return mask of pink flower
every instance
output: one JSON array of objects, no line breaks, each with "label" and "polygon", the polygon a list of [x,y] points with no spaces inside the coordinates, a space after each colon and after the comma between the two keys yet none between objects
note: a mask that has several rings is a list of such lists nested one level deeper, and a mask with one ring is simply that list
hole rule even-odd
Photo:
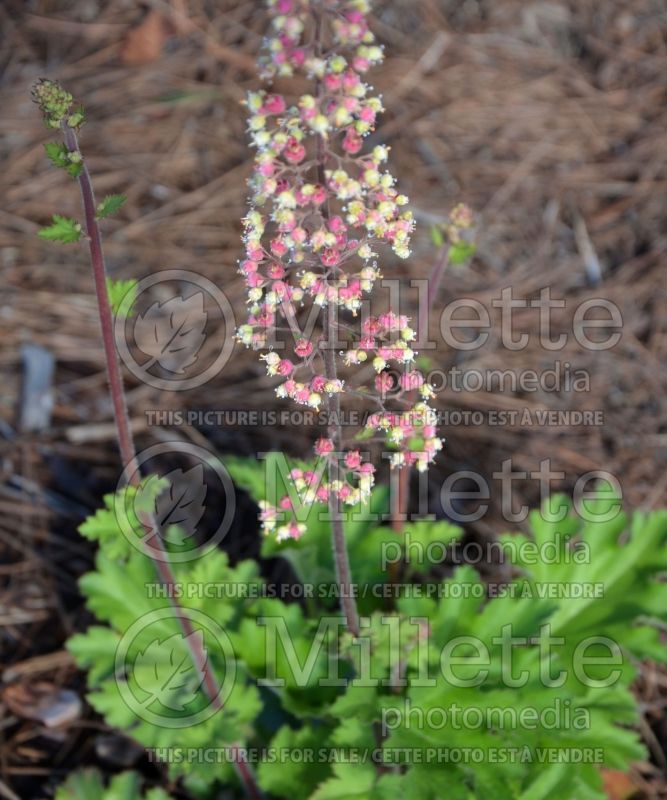
[{"label": "pink flower", "polygon": [[326,266],[335,266],[339,263],[340,259],[340,255],[338,251],[334,248],[327,248],[322,251],[321,258],[322,263]]},{"label": "pink flower", "polygon": [[300,339],[296,344],[294,351],[295,351],[295,354],[301,358],[306,358],[312,353],[314,348],[312,343],[305,339]]},{"label": "pink flower", "polygon": [[286,105],[285,100],[282,95],[277,94],[267,95],[262,109],[264,113],[271,114],[282,114],[286,109]]},{"label": "pink flower", "polygon": [[[389,311],[378,318],[364,316],[369,293],[382,276],[381,247],[388,244],[401,259],[408,256],[413,219],[388,170],[389,147],[370,145],[363,156],[364,138],[373,131],[383,105],[361,75],[382,60],[382,49],[376,45],[367,21],[367,3],[355,0],[267,0],[272,26],[259,65],[271,88],[248,93],[250,138],[256,152],[254,172],[250,180],[251,207],[244,220],[245,257],[239,266],[247,287],[247,324],[241,326],[236,338],[262,352],[269,375],[283,377],[276,389],[278,397],[315,409],[335,409],[334,397],[357,387],[366,374],[371,388],[364,387],[369,400],[380,400],[382,410],[370,416],[365,429],[384,437],[395,456],[393,466],[412,464],[425,469],[441,448],[420,372],[406,370],[399,379],[384,371],[387,363],[412,364],[416,355],[410,345],[414,337],[406,317]],[[291,479],[302,503],[327,502],[334,494],[350,505],[369,500],[375,470],[352,444],[353,433],[342,427],[334,436],[320,438],[314,447],[317,456],[330,456],[340,435],[340,449],[349,447],[343,460],[347,479],[332,485],[321,471],[293,471]],[[265,531],[273,530],[278,539],[299,538],[305,529],[287,496],[275,510],[262,509]],[[293,343],[293,358],[284,358],[269,349],[279,341],[284,345],[298,314],[298,323],[308,321],[308,331]],[[340,336],[344,344],[331,353],[320,352],[317,337],[327,340],[338,309],[342,312]],[[388,407],[398,384],[404,392],[421,389],[413,409],[395,411]],[[312,34],[315,10],[321,17],[325,50],[321,58]],[[297,79],[282,95],[272,89],[293,77]],[[452,224],[467,220],[464,214],[452,213]],[[354,366],[360,367],[357,377],[345,374]],[[412,451],[416,440],[423,452]],[[294,105],[285,98],[297,95]]]},{"label": "pink flower", "polygon": [[342,78],[339,74],[329,73],[325,77],[325,85],[328,90],[333,92],[339,90],[342,85]]},{"label": "pink flower", "polygon": [[330,230],[335,234],[339,234],[343,233],[348,229],[341,217],[336,215],[330,218],[328,225]]},{"label": "pink flower", "polygon": [[345,459],[345,465],[349,468],[347,469],[355,470],[359,468],[361,464],[361,456],[359,451],[351,451],[346,454]]},{"label": "pink flower", "polygon": [[327,438],[321,438],[316,441],[315,447],[315,453],[319,456],[324,456],[334,451],[334,444],[332,440]]},{"label": "pink flower", "polygon": [[286,254],[288,249],[284,242],[281,238],[273,238],[270,243],[270,248],[273,255],[277,257],[280,257]]},{"label": "pink flower", "polygon": [[298,164],[304,160],[306,153],[306,149],[297,139],[290,137],[283,153],[286,160],[292,164]]},{"label": "pink flower", "polygon": [[241,270],[246,276],[252,273],[256,273],[258,268],[257,262],[248,259],[242,262],[241,266]]},{"label": "pink flower", "polygon": [[362,143],[362,138],[349,129],[344,138],[342,145],[345,151],[350,154],[356,154],[361,150],[363,142]]},{"label": "pink flower", "polygon": [[337,495],[340,499],[344,500],[348,498],[352,494],[352,489],[350,485],[346,483],[338,490]]},{"label": "pink flower", "polygon": [[294,392],[293,398],[296,402],[304,405],[307,404],[308,400],[310,396],[310,391],[306,386]]},{"label": "pink flower", "polygon": [[279,262],[275,262],[270,265],[268,272],[268,276],[273,279],[277,280],[283,278],[285,275],[285,269]]},{"label": "pink flower", "polygon": [[320,205],[326,201],[327,197],[327,193],[325,187],[321,186],[317,186],[314,191],[312,196],[312,200],[316,205]]}]

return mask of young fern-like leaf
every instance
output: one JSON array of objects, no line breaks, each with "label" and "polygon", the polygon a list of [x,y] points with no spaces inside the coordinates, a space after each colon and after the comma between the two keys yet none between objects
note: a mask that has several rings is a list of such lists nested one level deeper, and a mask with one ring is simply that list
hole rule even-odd
[{"label": "young fern-like leaf", "polygon": [[97,219],[103,219],[116,213],[117,213],[127,200],[127,197],[121,194],[106,195],[102,202],[98,204],[96,214]]},{"label": "young fern-like leaf", "polygon": [[76,242],[83,238],[82,225],[74,219],[55,214],[52,216],[52,224],[42,229],[38,232],[38,236],[44,240],[59,242],[64,244]]}]

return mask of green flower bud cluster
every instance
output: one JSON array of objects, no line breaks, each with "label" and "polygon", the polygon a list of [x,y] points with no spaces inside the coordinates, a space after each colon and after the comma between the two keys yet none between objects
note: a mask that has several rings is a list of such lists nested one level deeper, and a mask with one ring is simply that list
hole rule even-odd
[{"label": "green flower bud cluster", "polygon": [[[62,120],[69,115],[73,102],[73,96],[61,87],[59,83],[42,78],[35,82],[32,88],[32,98],[39,106],[43,114],[46,125],[50,128],[58,128]],[[83,114],[78,110],[67,120],[71,127],[77,127],[83,120]]]}]

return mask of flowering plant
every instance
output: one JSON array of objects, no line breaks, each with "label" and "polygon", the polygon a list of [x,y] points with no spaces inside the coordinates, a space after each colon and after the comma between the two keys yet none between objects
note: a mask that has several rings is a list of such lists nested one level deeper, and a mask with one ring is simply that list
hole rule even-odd
[{"label": "flowering plant", "polygon": [[[278,396],[318,410],[324,401],[329,415],[329,432],[315,444],[315,454],[328,463],[328,476],[323,480],[320,472],[296,470],[291,474],[300,502],[307,507],[317,500],[334,507],[367,502],[373,486],[375,467],[355,446],[344,440],[340,417],[341,396],[348,394],[375,404],[358,439],[380,439],[392,450],[391,466],[426,469],[442,447],[429,401],[433,393],[415,364],[416,353],[411,344],[417,336],[406,316],[389,311],[373,317],[365,304],[381,276],[377,250],[388,244],[399,258],[407,258],[414,222],[407,197],[397,191],[395,179],[386,168],[390,148],[380,144],[364,153],[364,137],[372,132],[383,102],[362,79],[371,66],[382,62],[383,54],[367,24],[367,0],[269,0],[273,28],[260,61],[264,79],[304,76],[314,87],[291,103],[284,94],[266,90],[250,93],[247,99],[251,140],[257,151],[251,183],[252,207],[245,219],[245,258],[239,267],[247,286],[249,313],[237,336],[243,343],[262,352],[268,375],[283,378],[275,390]],[[301,537],[307,525],[294,519],[294,496],[285,496],[276,506],[263,504],[263,528],[280,539]],[[296,314],[308,304],[319,318],[319,338],[302,336]],[[372,386],[363,388],[338,376],[369,361],[375,375]],[[294,337],[289,345],[278,338],[286,330]],[[387,408],[387,395],[391,391],[394,408]]]},{"label": "flowering plant", "polygon": [[[457,568],[444,582],[435,580],[429,545],[461,542],[463,531],[444,522],[413,521],[402,540],[368,516],[345,537],[336,506],[360,503],[372,492],[374,465],[342,438],[340,396],[368,397],[340,374],[371,359],[376,407],[364,431],[383,434],[404,477],[413,464],[425,470],[439,449],[427,383],[416,369],[409,319],[390,311],[371,317],[363,304],[380,276],[375,248],[387,242],[400,257],[407,256],[413,221],[389,174],[380,171],[389,151],[381,146],[362,156],[364,135],[371,131],[380,106],[360,76],[383,56],[367,28],[364,0],[269,0],[275,30],[262,63],[269,81],[302,73],[315,82],[315,90],[292,103],[277,93],[250,94],[250,128],[258,153],[252,185],[254,207],[246,219],[246,258],[241,265],[249,290],[249,317],[238,338],[261,351],[269,375],[283,377],[277,394],[316,408],[325,402],[332,424],[314,448],[323,469],[301,466],[290,478],[300,503],[328,502],[334,555],[328,551],[329,525],[310,525],[309,535],[282,514],[296,514],[291,492],[269,505],[265,477],[256,461],[226,460],[234,481],[263,505],[264,528],[291,539],[295,587],[307,603],[283,602],[283,586],[261,578],[257,560],[233,564],[219,547],[188,561],[170,561],[173,543],[161,535],[152,511],[137,506],[132,531],[150,536],[162,552],[134,546],[118,513],[118,499],[138,492],[140,479],[105,499],[105,506],[79,528],[84,536],[99,543],[95,567],[79,584],[98,623],[70,639],[67,647],[88,675],[89,703],[113,726],[145,746],[151,759],[165,764],[169,790],[194,799],[233,794],[234,779],[247,796],[297,800],[466,799],[493,797],[544,800],[556,796],[605,799],[600,767],[623,770],[646,755],[634,728],[641,719],[631,689],[638,659],[667,660],[664,642],[667,512],[608,518],[608,497],[595,499],[600,522],[568,514],[557,525],[536,513],[531,517],[532,541],[523,533],[511,538],[538,545],[538,557],[517,554],[495,598],[470,565]],[[47,157],[81,185],[85,223],[57,215],[40,236],[64,243],[88,241],[121,456],[126,465],[137,461],[111,325],[114,300],[132,289],[106,281],[99,222],[122,206],[122,195],[110,195],[97,205],[77,135],[84,116],[61,86],[43,79],[33,89],[48,128],[61,131],[63,141],[46,144]],[[140,776],[126,772],[105,784],[95,771],[72,775],[56,797],[140,797]],[[457,234],[471,223],[465,208],[457,208],[445,232],[452,242],[433,274],[465,259],[471,246]],[[318,313],[320,337],[301,335],[296,317],[307,303]],[[348,545],[355,565],[364,619],[357,616],[347,553]],[[329,616],[331,599],[341,597],[347,632],[339,615]],[[283,359],[281,333],[294,334],[293,353]],[[600,594],[569,595],[569,586],[599,586]],[[166,800],[163,790],[148,789],[145,800]],[[391,389],[400,410],[388,409],[385,395]],[[568,508],[564,498],[556,497],[548,510]],[[408,538],[420,546],[421,556],[408,551]]]}]

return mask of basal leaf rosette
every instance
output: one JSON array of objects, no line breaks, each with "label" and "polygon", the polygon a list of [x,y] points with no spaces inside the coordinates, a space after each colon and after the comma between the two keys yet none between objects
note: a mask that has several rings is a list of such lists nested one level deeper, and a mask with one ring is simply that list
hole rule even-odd
[{"label": "basal leaf rosette", "polygon": [[[266,89],[248,94],[249,132],[256,154],[253,174],[249,180],[251,208],[244,220],[245,256],[239,266],[247,287],[248,318],[236,333],[240,342],[259,351],[269,376],[282,379],[276,388],[276,396],[318,411],[323,407],[335,412],[343,394],[373,405],[376,412],[362,437],[382,441],[394,451],[392,466],[416,465],[425,469],[441,447],[428,403],[432,393],[414,363],[416,354],[411,345],[416,336],[405,316],[387,313],[373,318],[367,312],[375,285],[381,277],[378,250],[388,245],[399,258],[407,258],[414,219],[387,166],[389,148],[381,144],[364,153],[364,137],[373,131],[383,103],[361,76],[373,65],[381,62],[383,55],[367,25],[368,3],[357,0],[267,0],[273,30],[260,59],[261,75],[268,81],[297,75],[313,82],[312,92],[293,97]],[[374,466],[356,449],[344,452],[349,444],[332,436],[319,441],[315,453],[326,461],[336,459],[340,467],[340,480],[320,481],[314,491],[311,476],[295,475],[306,504],[315,490],[323,503],[333,494],[346,505],[367,501],[373,484]],[[279,537],[302,535],[304,524],[284,521],[294,508],[294,499],[287,498],[276,506],[266,506],[262,514],[265,531],[277,531]],[[377,373],[371,387],[360,387],[356,377],[367,360]],[[298,325],[303,316],[314,322],[305,334]],[[328,341],[333,329],[337,345]]]}]

